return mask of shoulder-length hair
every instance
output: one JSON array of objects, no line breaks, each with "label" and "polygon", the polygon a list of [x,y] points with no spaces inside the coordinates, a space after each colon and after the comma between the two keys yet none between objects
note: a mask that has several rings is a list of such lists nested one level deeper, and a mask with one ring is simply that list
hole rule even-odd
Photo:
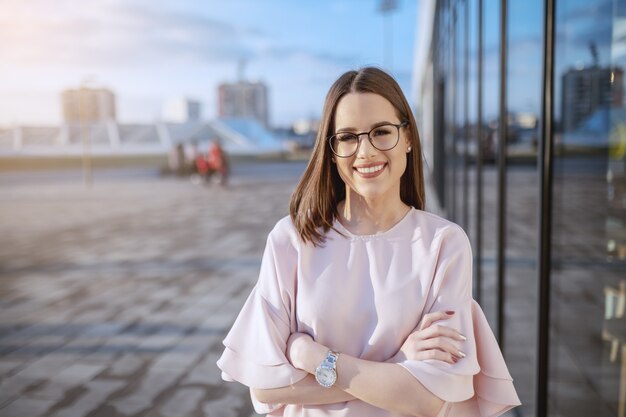
[{"label": "shoulder-length hair", "polygon": [[342,97],[349,93],[373,93],[382,96],[392,104],[400,120],[409,122],[406,130],[412,149],[407,155],[407,167],[401,178],[400,191],[401,200],[406,204],[420,210],[424,210],[425,202],[421,145],[416,123],[407,100],[397,82],[387,73],[377,68],[368,67],[355,71],[349,71],[340,76],[331,87],[326,97],[319,129],[311,158],[291,198],[290,205],[290,216],[300,237],[305,243],[310,242],[317,246],[325,242],[325,234],[333,227],[333,223],[338,214],[337,206],[346,196],[345,184],[340,177],[336,166],[331,160],[333,155],[327,138],[334,133],[335,115],[337,104]]}]

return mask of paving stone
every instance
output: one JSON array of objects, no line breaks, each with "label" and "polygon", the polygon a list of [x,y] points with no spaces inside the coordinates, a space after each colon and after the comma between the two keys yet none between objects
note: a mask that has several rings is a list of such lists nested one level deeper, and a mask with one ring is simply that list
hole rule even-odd
[{"label": "paving stone", "polygon": [[143,366],[144,362],[136,354],[130,353],[125,354],[116,361],[109,370],[109,375],[117,377],[127,377],[133,374],[139,370]]},{"label": "paving stone", "polygon": [[31,363],[15,375],[17,377],[36,379],[41,378],[48,378],[56,376],[61,371],[77,361],[78,357],[75,355],[51,352],[42,358]]},{"label": "paving stone", "polygon": [[203,409],[205,416],[212,417],[239,417],[241,414],[241,409],[245,407],[246,399],[240,394],[233,392],[228,392],[227,394],[218,399],[210,401],[206,401],[203,405]]},{"label": "paving stone", "polygon": [[132,393],[114,401],[111,404],[120,412],[124,414],[131,415],[143,411],[152,407],[157,396],[165,390],[173,386],[182,372],[181,370],[161,369],[151,368],[141,380],[138,388]]},{"label": "paving stone", "polygon": [[0,341],[0,348],[7,349],[9,353],[5,357],[10,359],[13,358],[18,359],[32,357],[34,356],[38,357],[42,356],[63,346],[70,340],[67,336],[61,335],[28,336],[24,337],[20,336],[10,335]]},{"label": "paving stone", "polygon": [[15,372],[14,371],[18,369],[25,364],[25,360],[11,359],[0,359],[0,378],[4,378],[7,374],[8,375]]},{"label": "paving stone", "polygon": [[206,394],[205,390],[200,388],[180,388],[160,407],[160,414],[164,417],[173,417],[190,416],[195,410],[199,408],[200,402]]},{"label": "paving stone", "polygon": [[28,398],[29,397],[21,397],[2,409],[0,409],[0,414],[3,417],[37,417],[42,416],[53,406],[54,402],[49,400]]},{"label": "paving stone", "polygon": [[153,369],[171,370],[175,372],[183,373],[207,351],[209,347],[206,345],[207,337],[192,335],[184,338],[182,340],[175,348],[159,356],[152,365]]},{"label": "paving stone", "polygon": [[161,334],[145,336],[142,341],[138,346],[139,350],[158,351],[162,351],[168,349],[170,349],[179,343],[183,338],[182,334],[178,333],[176,334]]},{"label": "paving stone", "polygon": [[97,375],[101,373],[107,367],[100,365],[81,364],[79,363],[71,366],[60,372],[51,380],[49,380],[32,392],[28,396],[44,399],[59,401],[64,398],[66,392],[71,389],[82,385],[93,379]]},{"label": "paving stone", "polygon": [[18,398],[23,391],[28,387],[35,386],[43,381],[41,378],[27,378],[16,375],[5,379],[0,384],[0,409],[17,398]]},{"label": "paving stone", "polygon": [[50,417],[83,417],[100,407],[111,394],[125,386],[127,382],[116,380],[95,380],[87,383],[85,387],[87,392],[81,396],[69,406],[60,409],[54,412]]},{"label": "paving stone", "polygon": [[[94,337],[112,336],[118,334],[122,329],[126,327],[126,324],[120,323],[108,323],[104,322],[90,325],[88,329],[84,332],[80,334],[82,338],[87,337]],[[107,312],[107,316],[109,316],[111,312]]]},{"label": "paving stone", "polygon": [[193,367],[182,383],[189,384],[215,385],[217,386],[224,383],[221,378],[221,372],[216,364],[220,354],[216,353],[210,353],[204,360],[197,365]]}]

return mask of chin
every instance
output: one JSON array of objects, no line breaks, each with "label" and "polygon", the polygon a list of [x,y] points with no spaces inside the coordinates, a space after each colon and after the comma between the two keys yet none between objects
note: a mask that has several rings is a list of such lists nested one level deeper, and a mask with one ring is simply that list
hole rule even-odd
[{"label": "chin", "polygon": [[374,199],[381,198],[388,195],[389,189],[382,189],[379,187],[375,187],[361,186],[352,188],[352,192],[357,196],[367,199]]}]

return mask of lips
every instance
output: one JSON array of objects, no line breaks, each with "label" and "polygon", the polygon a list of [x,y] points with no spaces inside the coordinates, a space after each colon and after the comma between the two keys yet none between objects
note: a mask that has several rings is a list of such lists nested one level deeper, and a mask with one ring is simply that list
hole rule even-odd
[{"label": "lips", "polygon": [[370,178],[378,176],[383,171],[387,164],[385,163],[377,163],[375,164],[370,164],[358,166],[353,168],[360,176],[366,178]]}]

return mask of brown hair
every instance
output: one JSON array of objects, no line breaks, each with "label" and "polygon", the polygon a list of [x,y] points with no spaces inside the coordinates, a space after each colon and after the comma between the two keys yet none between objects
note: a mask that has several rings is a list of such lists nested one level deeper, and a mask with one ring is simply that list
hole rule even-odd
[{"label": "brown hair", "polygon": [[387,99],[394,107],[400,120],[408,122],[407,132],[413,152],[407,153],[407,167],[401,178],[400,198],[406,204],[422,211],[425,204],[421,145],[416,124],[409,105],[397,82],[387,73],[377,68],[368,67],[355,71],[349,71],[340,76],[331,87],[326,97],[319,129],[311,158],[291,198],[290,205],[290,216],[300,237],[305,243],[309,241],[315,245],[321,245],[325,240],[325,234],[333,227],[333,223],[338,214],[337,209],[338,203],[346,197],[345,183],[340,177],[336,166],[331,161],[332,154],[327,138],[334,133],[334,120],[337,103],[347,93],[375,93]]}]

